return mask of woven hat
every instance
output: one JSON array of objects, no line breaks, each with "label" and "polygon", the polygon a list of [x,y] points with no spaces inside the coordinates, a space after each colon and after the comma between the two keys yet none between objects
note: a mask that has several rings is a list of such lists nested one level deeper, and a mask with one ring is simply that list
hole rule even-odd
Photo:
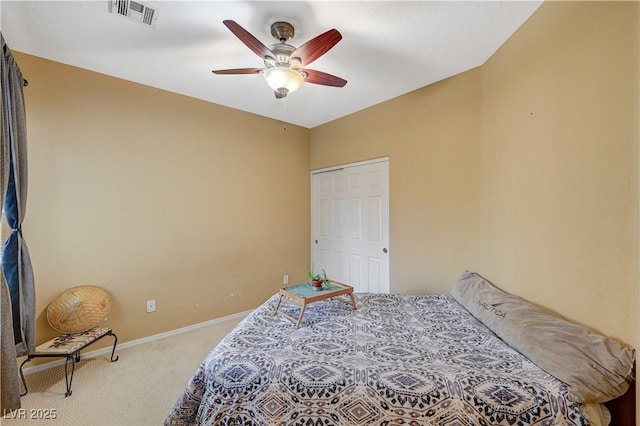
[{"label": "woven hat", "polygon": [[68,289],[51,301],[47,308],[47,319],[52,328],[59,332],[67,334],[81,333],[95,327],[101,322],[105,320],[111,309],[111,300],[109,294],[101,287],[90,285],[83,285]]}]

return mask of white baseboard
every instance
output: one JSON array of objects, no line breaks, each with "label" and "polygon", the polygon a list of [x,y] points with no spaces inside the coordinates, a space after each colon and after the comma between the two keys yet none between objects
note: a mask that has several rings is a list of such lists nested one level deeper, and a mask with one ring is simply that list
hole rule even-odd
[{"label": "white baseboard", "polygon": [[[249,310],[199,323],[157,334],[126,342],[116,346],[116,355],[119,350],[138,345],[147,343],[194,330],[204,327],[224,322],[230,320],[244,317],[253,311]],[[23,374],[26,375],[32,374],[52,368],[64,365],[66,360],[64,356],[62,358],[54,361],[41,364],[31,367],[23,368]],[[87,352],[81,352],[81,359],[93,358],[110,353],[113,347],[107,347]]]}]

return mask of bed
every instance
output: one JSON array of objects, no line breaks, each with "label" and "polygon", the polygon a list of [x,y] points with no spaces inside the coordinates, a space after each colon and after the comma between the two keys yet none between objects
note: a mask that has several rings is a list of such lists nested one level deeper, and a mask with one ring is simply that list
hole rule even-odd
[{"label": "bed", "polygon": [[[538,346],[549,339],[544,333],[558,328],[555,320],[566,326],[563,319],[545,312],[541,330],[529,323],[519,332],[511,323],[523,315],[529,320],[537,315],[540,308],[499,290],[475,273],[465,272],[449,294],[419,296],[394,294],[355,294],[357,310],[338,300],[327,300],[308,305],[300,330],[285,316],[273,315],[278,296],[274,295],[250,314],[210,352],[189,381],[165,420],[165,425],[205,424],[210,425],[606,425],[610,417],[602,402],[618,397],[628,390],[636,353],[630,347],[581,327],[578,334],[568,323],[572,349],[564,348],[565,342],[555,342],[551,363],[541,362],[535,348],[531,354],[523,344]],[[553,375],[558,356],[566,356],[570,361],[569,371]],[[586,377],[566,377],[581,369],[581,361],[587,366]],[[295,313],[297,306],[287,305],[280,308]],[[507,331],[494,321],[511,324]],[[607,350],[592,349],[603,343]]]}]

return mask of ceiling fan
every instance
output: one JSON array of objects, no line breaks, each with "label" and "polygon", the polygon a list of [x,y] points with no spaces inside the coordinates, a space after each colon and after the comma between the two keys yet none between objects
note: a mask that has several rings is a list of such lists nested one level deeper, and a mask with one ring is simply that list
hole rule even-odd
[{"label": "ceiling fan", "polygon": [[230,74],[263,74],[268,84],[274,91],[276,98],[280,99],[301,86],[303,82],[336,87],[344,87],[347,81],[339,77],[320,71],[304,68],[324,54],[342,39],[340,32],[335,29],[328,30],[297,48],[285,43],[294,36],[294,28],[290,23],[281,21],[271,24],[271,34],[279,42],[267,47],[246,30],[233,20],[224,20],[223,22],[243,43],[264,60],[265,68],[248,68],[217,70],[211,72],[221,75]]}]

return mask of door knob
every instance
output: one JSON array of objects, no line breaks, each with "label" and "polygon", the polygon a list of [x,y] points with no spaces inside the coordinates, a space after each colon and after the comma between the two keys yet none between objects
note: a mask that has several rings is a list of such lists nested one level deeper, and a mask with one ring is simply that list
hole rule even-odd
[{"label": "door knob", "polygon": [[388,252],[387,248],[383,248],[383,253],[387,254],[386,253]]}]

